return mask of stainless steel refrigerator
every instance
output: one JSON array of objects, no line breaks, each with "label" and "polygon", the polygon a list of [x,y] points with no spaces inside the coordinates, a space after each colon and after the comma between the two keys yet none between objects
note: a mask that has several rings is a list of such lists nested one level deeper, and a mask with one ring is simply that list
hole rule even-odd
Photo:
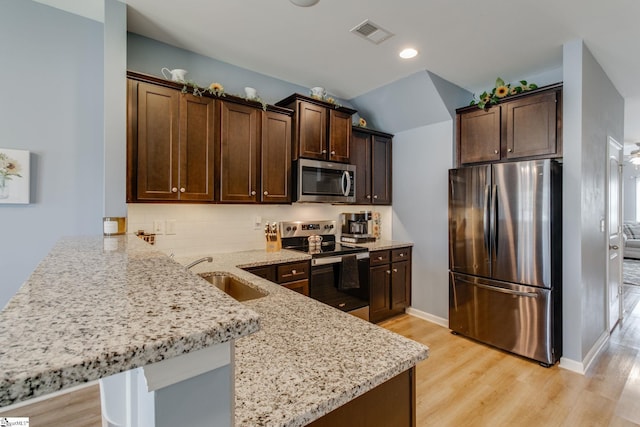
[{"label": "stainless steel refrigerator", "polygon": [[450,276],[449,325],[453,332],[538,361],[546,367],[559,360],[562,352],[561,290],[562,272],[562,182],[561,164],[553,160],[539,160],[464,167],[449,170],[449,262]]}]

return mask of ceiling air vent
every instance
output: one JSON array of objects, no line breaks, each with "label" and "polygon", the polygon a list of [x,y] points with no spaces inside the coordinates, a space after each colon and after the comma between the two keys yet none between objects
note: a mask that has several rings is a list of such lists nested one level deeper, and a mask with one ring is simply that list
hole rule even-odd
[{"label": "ceiling air vent", "polygon": [[366,20],[349,31],[352,33],[362,37],[377,45],[386,40],[394,35],[394,34],[382,28],[378,25],[374,23],[369,20]]}]

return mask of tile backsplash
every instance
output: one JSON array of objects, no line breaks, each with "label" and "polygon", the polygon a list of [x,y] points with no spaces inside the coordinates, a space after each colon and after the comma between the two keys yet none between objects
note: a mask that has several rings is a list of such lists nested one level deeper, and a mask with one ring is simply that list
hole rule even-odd
[{"label": "tile backsplash", "polygon": [[[166,234],[157,234],[155,240],[156,248],[168,254],[173,253],[177,256],[185,256],[265,248],[264,227],[265,222],[293,220],[323,220],[327,219],[339,221],[341,212],[357,212],[365,210],[374,210],[381,213],[381,239],[391,239],[392,208],[388,206],[349,206],[310,203],[287,205],[237,205],[189,204],[128,204],[127,233],[134,233],[140,229],[148,233],[154,232],[154,222],[159,224]],[[167,231],[176,233],[166,235]]]}]

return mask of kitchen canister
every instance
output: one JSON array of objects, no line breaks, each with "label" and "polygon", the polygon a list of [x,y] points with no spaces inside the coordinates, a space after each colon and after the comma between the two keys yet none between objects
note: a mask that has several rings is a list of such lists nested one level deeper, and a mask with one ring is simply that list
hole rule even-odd
[{"label": "kitchen canister", "polygon": [[103,217],[103,235],[106,236],[121,235],[125,234],[126,230],[126,217]]}]

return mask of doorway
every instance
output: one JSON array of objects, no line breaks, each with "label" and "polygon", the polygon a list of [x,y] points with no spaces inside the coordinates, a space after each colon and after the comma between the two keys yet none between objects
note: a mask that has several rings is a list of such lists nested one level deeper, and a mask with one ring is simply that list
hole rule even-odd
[{"label": "doorway", "polygon": [[623,153],[623,146],[611,137],[609,137],[607,147],[607,166],[606,181],[607,197],[606,216],[605,220],[608,246],[606,267],[607,287],[606,291],[607,299],[607,308],[608,330],[612,331],[622,319],[623,313],[623,298],[622,291],[623,277],[622,273],[623,263],[622,215],[623,209],[622,203],[623,185],[622,175]]}]

